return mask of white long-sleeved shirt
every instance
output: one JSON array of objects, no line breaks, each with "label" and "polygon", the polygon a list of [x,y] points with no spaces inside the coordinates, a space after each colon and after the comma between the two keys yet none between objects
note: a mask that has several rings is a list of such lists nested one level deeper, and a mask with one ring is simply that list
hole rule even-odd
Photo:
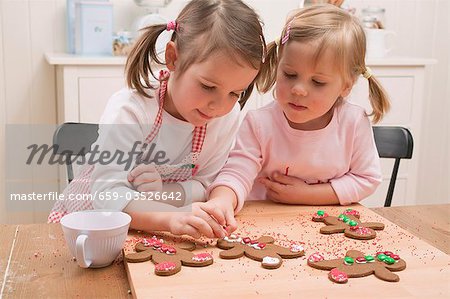
[{"label": "white long-sleeved shirt", "polygon": [[271,177],[275,171],[285,174],[285,169],[289,166],[289,174],[303,180],[309,184],[324,183],[330,182],[342,205],[357,202],[373,193],[381,181],[381,168],[370,122],[362,107],[345,101],[335,108],[332,119],[324,129],[309,131],[297,130],[290,127],[279,104],[275,101],[263,107],[248,113],[239,131],[234,149],[230,153],[229,159],[213,184],[209,187],[208,191],[220,185],[228,186],[236,193],[238,200],[237,212],[241,209],[246,199],[266,199],[266,188],[255,179],[261,177]]},{"label": "white long-sleeved shirt", "polygon": [[[132,90],[122,89],[110,98],[100,121],[98,141],[93,145],[98,145],[98,151],[102,152],[107,151],[111,153],[122,152],[126,159],[135,142],[140,142],[139,149],[152,128],[159,107],[157,98],[158,90],[154,91],[153,98],[149,99],[141,96]],[[205,189],[215,178],[219,171],[224,165],[234,141],[239,125],[239,104],[237,103],[231,112],[222,117],[211,120],[208,124],[203,147],[196,164],[199,165],[199,170],[190,180],[180,183],[186,194],[186,201],[205,201]],[[97,198],[94,202],[94,209],[108,209],[121,210],[125,208],[128,203],[127,198],[131,198],[135,191],[127,178],[128,173],[131,169],[126,170],[124,164],[119,164],[116,159],[106,165],[96,165],[92,175],[91,194],[97,194]],[[160,155],[165,155],[160,161],[170,159],[169,164],[177,164],[191,152],[192,140],[194,125],[178,119],[163,110],[162,124],[158,134],[154,141],[153,157],[158,151]],[[99,194],[103,193],[103,198],[108,194],[117,200],[99,200]],[[134,159],[130,166],[134,166]]]}]

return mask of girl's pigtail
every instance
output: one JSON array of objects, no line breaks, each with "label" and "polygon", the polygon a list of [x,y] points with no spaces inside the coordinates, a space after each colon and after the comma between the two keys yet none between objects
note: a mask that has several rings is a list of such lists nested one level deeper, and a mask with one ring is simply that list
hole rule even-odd
[{"label": "girl's pigtail", "polygon": [[164,63],[158,57],[156,49],[156,43],[157,39],[162,32],[166,30],[166,24],[162,24],[160,25],[153,25],[145,28],[133,47],[127,59],[125,68],[126,72],[126,80],[129,88],[135,88],[140,95],[147,97],[151,97],[145,91],[145,89],[156,89],[156,86],[153,86],[150,81],[150,75],[154,77],[158,81],[158,77],[153,72],[151,65],[153,63],[164,65]]},{"label": "girl's pigtail", "polygon": [[278,62],[278,55],[277,51],[278,47],[279,47],[275,41],[268,44],[266,54],[265,61],[261,68],[260,72],[256,81],[257,88],[259,92],[265,93],[271,89],[275,83],[276,79],[277,68]]},{"label": "girl's pigtail", "polygon": [[373,116],[373,123],[375,124],[382,120],[383,116],[389,111],[390,107],[389,99],[387,93],[378,80],[371,74],[367,79],[369,88],[369,99],[373,110],[370,116]]}]

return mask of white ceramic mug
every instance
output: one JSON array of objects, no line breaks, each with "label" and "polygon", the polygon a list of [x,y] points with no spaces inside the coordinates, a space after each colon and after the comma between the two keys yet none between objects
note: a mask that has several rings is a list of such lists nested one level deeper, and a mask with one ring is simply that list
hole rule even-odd
[{"label": "white ceramic mug", "polygon": [[98,268],[110,265],[120,253],[122,249],[127,236],[128,229],[130,224],[131,218],[128,214],[117,211],[111,211],[94,210],[77,212],[66,215],[61,219],[61,223],[66,242],[73,256],[76,257],[78,265],[83,268]]},{"label": "white ceramic mug", "polygon": [[386,56],[392,49],[392,47],[388,47],[387,36],[396,36],[395,32],[389,30],[381,29],[365,29],[366,35],[367,48],[366,55],[367,58],[381,58]]}]

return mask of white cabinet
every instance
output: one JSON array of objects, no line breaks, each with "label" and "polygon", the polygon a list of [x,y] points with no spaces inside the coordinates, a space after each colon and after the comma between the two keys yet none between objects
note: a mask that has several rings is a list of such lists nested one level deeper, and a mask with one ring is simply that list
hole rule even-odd
[{"label": "white cabinet", "polygon": [[124,67],[126,57],[107,57],[81,56],[66,54],[46,54],[46,58],[49,64],[55,65],[56,69],[58,123],[69,122],[75,122],[98,123],[107,102],[111,95],[125,86]]},{"label": "white cabinet", "polygon": [[[383,58],[366,62],[375,75],[382,83],[390,96],[392,107],[380,125],[397,125],[404,126],[410,129],[414,138],[413,160],[405,160],[401,162],[392,205],[416,205],[420,151],[422,112],[423,102],[427,100],[426,87],[426,76],[427,66],[436,62],[431,59],[403,58]],[[125,57],[86,57],[64,54],[47,54],[46,58],[49,63],[56,66],[57,82],[58,122],[98,122],[107,101],[112,94],[125,86],[124,75]],[[363,203],[368,206],[379,206],[383,205],[392,168],[393,161],[382,159],[383,182],[374,195],[364,200]],[[355,86],[349,99],[367,108],[367,112],[371,110],[368,99],[367,80],[361,77]],[[245,110],[254,109],[262,106],[272,100],[272,94],[260,95],[255,92],[248,101]]]}]

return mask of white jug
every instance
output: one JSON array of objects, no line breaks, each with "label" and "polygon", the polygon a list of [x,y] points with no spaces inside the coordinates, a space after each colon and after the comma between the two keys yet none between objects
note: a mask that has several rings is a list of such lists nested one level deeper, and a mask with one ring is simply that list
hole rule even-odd
[{"label": "white jug", "polygon": [[[380,58],[384,57],[392,50],[392,46],[388,46],[387,36],[396,36],[395,32],[389,30],[381,29],[365,29],[367,46],[366,55],[367,58]],[[392,44],[392,42],[389,43]]]}]

